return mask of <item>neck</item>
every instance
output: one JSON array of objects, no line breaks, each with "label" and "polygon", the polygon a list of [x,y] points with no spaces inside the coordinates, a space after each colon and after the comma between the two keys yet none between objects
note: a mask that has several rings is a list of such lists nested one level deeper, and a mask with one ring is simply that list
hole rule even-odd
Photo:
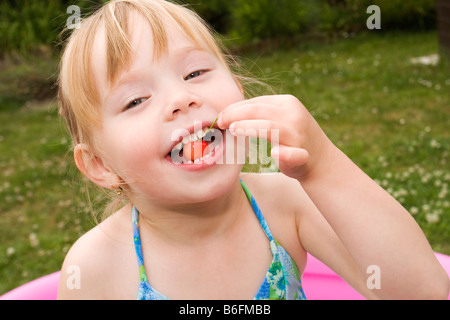
[{"label": "neck", "polygon": [[147,232],[167,242],[168,241],[178,245],[195,244],[201,244],[207,242],[216,237],[225,235],[228,232],[235,226],[239,216],[248,201],[238,180],[230,189],[230,190],[214,200],[192,204],[179,204],[168,207],[145,207],[144,211],[140,212],[140,228],[141,232]]}]

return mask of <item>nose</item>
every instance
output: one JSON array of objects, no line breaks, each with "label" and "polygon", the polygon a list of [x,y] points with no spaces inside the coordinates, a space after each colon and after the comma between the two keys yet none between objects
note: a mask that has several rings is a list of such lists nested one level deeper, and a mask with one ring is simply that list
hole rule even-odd
[{"label": "nose", "polygon": [[185,85],[181,85],[167,93],[169,98],[166,113],[167,118],[170,120],[174,119],[180,114],[189,112],[190,109],[195,108],[199,108],[201,105],[201,100],[197,94],[196,94]]}]

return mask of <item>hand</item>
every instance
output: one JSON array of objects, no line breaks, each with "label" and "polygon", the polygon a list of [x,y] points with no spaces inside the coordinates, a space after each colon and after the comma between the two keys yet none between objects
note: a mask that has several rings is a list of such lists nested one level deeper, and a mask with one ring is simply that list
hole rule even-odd
[{"label": "hand", "polygon": [[230,133],[236,136],[260,137],[261,132],[267,135],[268,140],[272,143],[271,132],[278,132],[279,145],[272,144],[271,155],[275,160],[281,172],[293,178],[300,179],[306,176],[317,165],[326,146],[331,145],[331,143],[312,116],[298,99],[290,95],[275,95],[273,96],[262,96],[238,102],[226,107],[219,115],[218,124],[221,129],[229,129]]}]

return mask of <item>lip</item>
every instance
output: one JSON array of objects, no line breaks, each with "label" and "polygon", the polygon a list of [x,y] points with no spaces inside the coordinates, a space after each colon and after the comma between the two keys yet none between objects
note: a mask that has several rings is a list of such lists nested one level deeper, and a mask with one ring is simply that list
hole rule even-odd
[{"label": "lip", "polygon": [[[176,163],[173,161],[170,153],[166,155],[164,159],[169,163],[169,165],[173,166],[182,170],[193,172],[191,171],[198,171],[206,169],[211,167],[216,164],[223,163],[224,146],[226,145],[226,135],[224,130],[221,130],[215,126],[213,128],[220,130],[222,134],[222,140],[215,151],[209,158],[198,163]],[[171,151],[175,145],[180,142],[176,142],[172,147]],[[210,122],[208,128],[211,126],[212,122]],[[190,133],[194,132],[193,127]],[[182,139],[178,140],[181,141]]]},{"label": "lip", "polygon": [[[175,129],[180,131],[181,132],[185,135],[177,137],[177,140],[173,141],[173,142],[170,146],[166,154],[170,154],[174,147],[183,140],[184,136],[186,136],[195,132],[196,130],[206,128],[210,128],[213,123],[212,121],[197,121],[202,124],[201,125],[201,126],[195,124],[190,126],[190,127]],[[222,135],[225,132],[218,127],[217,122],[212,128],[218,129],[218,130],[222,131]]]}]

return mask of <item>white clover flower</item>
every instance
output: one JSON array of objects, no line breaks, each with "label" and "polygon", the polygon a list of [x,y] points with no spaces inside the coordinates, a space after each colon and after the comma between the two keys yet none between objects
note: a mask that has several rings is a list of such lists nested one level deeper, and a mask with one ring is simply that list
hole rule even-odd
[{"label": "white clover flower", "polygon": [[6,251],[6,255],[9,256],[13,255],[15,253],[15,249],[12,247],[8,247]]},{"label": "white clover flower", "polygon": [[36,234],[35,233],[31,233],[30,235],[29,233],[29,239],[31,247],[37,247],[39,244],[39,240]]},{"label": "white clover flower", "polygon": [[425,219],[426,217],[426,219],[429,224],[433,224],[439,222],[439,214],[435,212],[436,213],[430,213],[426,214]]},{"label": "white clover flower", "polygon": [[430,147],[432,148],[439,149],[441,146],[439,142],[434,139],[433,138],[430,142]]}]

